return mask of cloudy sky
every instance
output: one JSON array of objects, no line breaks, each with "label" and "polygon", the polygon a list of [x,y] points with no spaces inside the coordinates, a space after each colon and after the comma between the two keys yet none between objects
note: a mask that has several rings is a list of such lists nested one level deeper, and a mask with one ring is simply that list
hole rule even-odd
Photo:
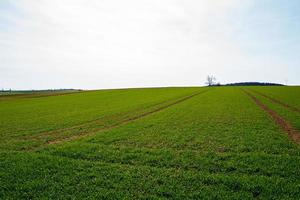
[{"label": "cloudy sky", "polygon": [[222,83],[245,81],[254,81],[275,82],[293,84],[300,84],[300,0],[140,0],[0,0],[0,88],[25,89],[70,88],[80,88],[85,89],[166,86],[190,86],[203,85],[208,74],[212,74]]}]

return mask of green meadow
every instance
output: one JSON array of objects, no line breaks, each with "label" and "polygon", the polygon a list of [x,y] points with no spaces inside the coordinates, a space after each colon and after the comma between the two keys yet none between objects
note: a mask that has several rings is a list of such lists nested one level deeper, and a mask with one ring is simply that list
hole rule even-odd
[{"label": "green meadow", "polygon": [[279,124],[246,93],[247,91],[292,126],[299,134],[300,128],[300,87],[283,87],[209,87],[126,89],[87,91],[82,91],[56,95],[13,95],[0,97],[0,199],[300,199],[300,144],[293,140]]}]

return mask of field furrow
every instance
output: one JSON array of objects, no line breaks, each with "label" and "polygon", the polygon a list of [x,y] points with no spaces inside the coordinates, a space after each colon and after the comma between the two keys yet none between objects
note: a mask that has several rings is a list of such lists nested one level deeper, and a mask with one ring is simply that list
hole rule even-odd
[{"label": "field furrow", "polygon": [[[91,130],[90,128],[88,132],[86,132],[87,127],[82,126],[77,127],[79,126],[68,128],[67,131],[72,133],[73,135],[66,137],[54,140],[48,141],[47,140],[48,144],[57,144],[66,141],[70,141],[78,139],[97,133],[97,132],[109,130],[134,121],[142,118],[152,114],[158,112],[175,105],[179,103],[183,102],[200,94],[207,92],[207,89],[206,91],[198,92],[194,94],[190,95],[177,99],[169,101],[150,107],[149,109],[141,110],[137,113],[133,113],[136,115],[125,116],[120,119],[116,118],[113,120],[115,120],[113,124],[98,128],[97,125],[99,126],[99,122],[97,120],[96,124],[92,124],[95,128]],[[58,131],[48,132],[40,134],[38,135],[44,137],[50,134],[51,135],[59,134],[62,135],[61,133],[66,130],[60,130]],[[79,128],[79,131],[76,130],[76,128]],[[75,136],[74,133],[78,133]]]},{"label": "field furrow", "polygon": [[280,116],[274,111],[264,104],[254,96],[250,93],[248,91],[244,90],[245,93],[260,107],[269,114],[276,123],[284,132],[288,134],[291,139],[298,143],[300,143],[300,132],[293,127],[290,123]]},{"label": "field furrow", "polygon": [[292,111],[300,113],[300,109],[297,108],[289,105],[277,99],[267,95],[261,92],[251,89],[252,92],[256,92],[255,93],[260,95],[268,99],[274,103],[278,104]]}]

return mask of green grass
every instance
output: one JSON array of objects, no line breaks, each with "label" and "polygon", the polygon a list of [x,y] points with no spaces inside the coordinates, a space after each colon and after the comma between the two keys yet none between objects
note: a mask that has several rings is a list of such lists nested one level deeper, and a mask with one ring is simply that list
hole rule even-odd
[{"label": "green grass", "polygon": [[[300,199],[300,146],[290,140],[265,112],[258,107],[239,87],[219,87],[217,88],[175,88],[151,89],[112,90],[89,92],[60,96],[9,100],[0,102],[1,118],[1,136],[5,142],[0,143],[0,199],[80,199],[84,198],[109,199],[278,199]],[[83,123],[82,130],[94,132],[82,138],[50,145],[44,140],[60,139],[82,133],[79,129],[73,127]],[[116,127],[97,131],[96,127],[101,126],[108,127],[116,123],[156,110],[158,108],[165,108],[159,111]],[[201,94],[166,108],[164,106],[197,92]],[[60,129],[49,135],[43,131]],[[273,103],[261,99],[271,107]]]},{"label": "green grass", "polygon": [[119,122],[142,113],[150,111],[158,107],[169,103],[177,99],[201,91],[205,89],[193,88],[160,88],[158,89],[103,90],[101,91],[94,91],[58,96],[43,97],[37,98],[32,96],[0,101],[0,135],[3,139],[0,142],[0,147],[18,149],[26,148],[27,146],[38,145],[42,143],[66,136],[74,135],[95,130],[112,125]]}]

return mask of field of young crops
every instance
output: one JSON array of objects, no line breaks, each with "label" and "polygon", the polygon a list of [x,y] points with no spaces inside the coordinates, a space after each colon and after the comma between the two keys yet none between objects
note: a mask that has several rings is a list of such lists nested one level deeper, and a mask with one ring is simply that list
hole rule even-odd
[{"label": "field of young crops", "polygon": [[32,95],[0,96],[0,199],[81,199],[85,198],[106,199],[281,199],[300,199],[300,87],[195,87],[193,88],[163,88],[84,91],[67,94],[41,96]]}]

